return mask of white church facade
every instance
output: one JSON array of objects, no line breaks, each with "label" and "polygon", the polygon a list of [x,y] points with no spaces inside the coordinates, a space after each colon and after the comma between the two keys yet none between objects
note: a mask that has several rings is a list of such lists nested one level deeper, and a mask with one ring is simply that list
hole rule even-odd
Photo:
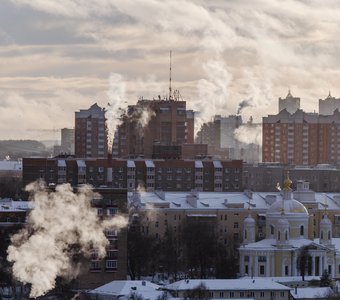
[{"label": "white church facade", "polygon": [[320,237],[312,240],[309,236],[309,214],[305,206],[300,202],[292,198],[291,180],[287,176],[284,185],[282,198],[275,201],[268,209],[266,213],[266,239],[255,242],[256,223],[252,216],[250,210],[248,217],[244,219],[243,242],[239,249],[240,257],[240,276],[266,277],[287,276],[297,276],[303,273],[307,276],[321,276],[325,270],[334,278],[340,278],[340,238],[332,238],[332,224],[325,209],[324,215],[320,223]]}]

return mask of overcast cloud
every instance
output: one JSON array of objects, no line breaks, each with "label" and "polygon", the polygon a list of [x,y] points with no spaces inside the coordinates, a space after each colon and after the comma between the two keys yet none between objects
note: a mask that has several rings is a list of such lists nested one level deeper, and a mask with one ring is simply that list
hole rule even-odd
[{"label": "overcast cloud", "polygon": [[45,130],[74,126],[74,111],[87,108],[95,102],[103,106],[115,98],[110,92],[110,74],[119,74],[124,81],[126,102],[134,104],[140,95],[149,98],[167,95],[169,49],[173,50],[173,87],[180,90],[189,107],[200,112],[197,121],[197,127],[216,113],[224,115],[235,114],[239,103],[245,99],[252,99],[252,105],[243,109],[244,120],[252,114],[257,122],[264,113],[277,113],[277,97],[285,97],[289,87],[293,95],[301,97],[302,107],[308,111],[316,111],[318,98],[325,98],[330,90],[334,96],[340,97],[340,17],[340,2],[335,0],[288,0],[284,1],[266,0],[194,1],[174,0],[170,1],[158,0],[5,0],[0,3],[0,139],[33,138],[37,139],[60,138]]}]

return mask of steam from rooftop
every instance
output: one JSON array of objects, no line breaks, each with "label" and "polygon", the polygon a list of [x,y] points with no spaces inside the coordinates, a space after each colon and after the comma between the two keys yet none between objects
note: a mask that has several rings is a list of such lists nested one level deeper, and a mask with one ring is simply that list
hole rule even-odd
[{"label": "steam from rooftop", "polygon": [[105,117],[106,117],[107,140],[108,146],[108,153],[112,153],[112,147],[115,134],[117,127],[120,123],[121,118],[120,118],[123,113],[125,113],[127,107],[126,94],[126,84],[124,80],[123,76],[117,73],[111,73],[109,79],[109,86],[108,96],[110,101],[106,109]]},{"label": "steam from rooftop", "polygon": [[21,230],[11,238],[11,244],[8,248],[8,260],[14,263],[12,270],[15,278],[24,283],[31,283],[30,297],[37,297],[43,295],[48,291],[54,288],[57,275],[70,280],[77,277],[81,270],[81,262],[73,260],[74,255],[82,255],[87,259],[95,249],[100,259],[106,256],[106,247],[109,243],[104,233],[105,229],[118,230],[127,225],[127,219],[121,215],[101,221],[99,220],[95,209],[91,207],[91,201],[94,197],[98,197],[89,186],[83,186],[75,194],[69,184],[57,185],[55,192],[48,192],[41,182],[30,183],[25,189],[32,194],[33,209],[28,216],[26,227]]}]

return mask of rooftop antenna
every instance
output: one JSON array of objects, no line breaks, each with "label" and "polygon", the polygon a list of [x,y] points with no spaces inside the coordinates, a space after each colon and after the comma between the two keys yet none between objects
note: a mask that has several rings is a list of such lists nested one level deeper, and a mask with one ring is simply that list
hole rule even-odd
[{"label": "rooftop antenna", "polygon": [[172,52],[170,49],[170,68],[169,72],[170,70],[169,75],[169,100],[173,99],[172,98],[172,94],[171,81],[171,70],[172,72],[171,68],[171,64]]}]

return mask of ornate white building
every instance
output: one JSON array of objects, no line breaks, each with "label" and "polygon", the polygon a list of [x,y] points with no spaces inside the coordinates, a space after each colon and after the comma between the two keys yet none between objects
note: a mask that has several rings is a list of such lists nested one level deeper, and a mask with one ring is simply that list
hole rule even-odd
[{"label": "ornate white building", "polygon": [[[301,274],[301,265],[306,265],[305,271],[305,275],[321,276],[325,269],[331,274],[333,278],[340,278],[340,238],[332,238],[332,224],[327,215],[326,209],[323,218],[320,223],[320,236],[316,239],[310,239],[309,229],[310,221],[309,214],[305,206],[297,200],[292,199],[292,191],[291,186],[292,182],[287,175],[284,185],[282,199],[276,200],[268,209],[266,213],[266,238],[255,243],[256,223],[252,216],[250,210],[248,216],[244,221],[243,244],[239,249],[240,253],[240,275],[271,277],[276,276],[296,276]],[[307,263],[301,264],[300,260],[302,256],[307,257]]]}]

